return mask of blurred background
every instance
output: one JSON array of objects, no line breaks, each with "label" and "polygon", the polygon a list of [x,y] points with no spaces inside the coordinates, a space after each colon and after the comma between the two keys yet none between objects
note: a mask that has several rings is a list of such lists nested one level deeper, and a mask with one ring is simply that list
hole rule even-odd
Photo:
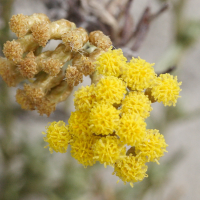
[{"label": "blurred background", "polygon": [[[43,135],[41,134],[48,122],[62,120],[67,121],[73,108],[73,93],[66,102],[58,104],[56,111],[50,117],[40,116],[34,111],[23,111],[15,101],[16,88],[8,88],[0,77],[0,200],[59,200],[63,199],[76,200],[163,200],[198,200],[200,195],[200,131],[200,44],[200,0],[194,0],[100,0],[0,0],[0,56],[3,56],[2,49],[4,43],[17,37],[9,29],[8,23],[12,15],[22,13],[27,16],[36,13],[45,13],[52,21],[62,18],[75,22],[78,27],[82,27],[90,31],[101,30],[112,39],[114,47],[122,48],[126,57],[139,56],[151,63],[155,63],[155,72],[160,73],[170,73],[178,76],[178,80],[182,82],[182,91],[176,107],[166,107],[158,103],[153,104],[153,110],[147,122],[149,128],[159,129],[165,136],[168,147],[168,152],[160,161],[159,167],[156,163],[150,163],[148,173],[149,177],[141,182],[135,184],[133,189],[128,184],[124,185],[122,181],[116,184],[118,178],[112,175],[113,170],[110,166],[105,169],[102,165],[97,164],[86,169],[70,156],[70,148],[66,154],[50,154],[48,149],[44,149]],[[44,49],[55,49],[57,42],[52,40]],[[82,85],[90,85],[90,80],[86,77]]]}]

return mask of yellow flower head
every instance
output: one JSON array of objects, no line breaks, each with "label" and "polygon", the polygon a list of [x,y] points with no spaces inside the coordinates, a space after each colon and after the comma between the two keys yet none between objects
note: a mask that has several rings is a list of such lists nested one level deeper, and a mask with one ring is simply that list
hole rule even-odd
[{"label": "yellow flower head", "polygon": [[83,86],[76,91],[74,96],[75,96],[74,100],[74,104],[76,109],[82,111],[89,111],[92,107],[96,99],[95,92],[95,87],[93,83],[92,85],[84,87]]},{"label": "yellow flower head", "polygon": [[135,149],[136,153],[140,155],[146,162],[157,162],[157,164],[159,164],[158,160],[164,155],[164,152],[168,152],[166,150],[167,145],[168,146],[165,142],[164,136],[159,133],[159,130],[154,129],[148,129],[147,132],[146,136],[142,142],[136,144]]},{"label": "yellow flower head", "polygon": [[147,173],[146,175],[147,167],[143,160],[138,157],[135,157],[131,155],[132,156],[126,156],[117,161],[115,165],[113,175],[116,174],[126,185],[126,182],[130,182],[130,184],[133,188],[133,183],[136,182],[141,181],[146,177],[148,177]]},{"label": "yellow flower head", "polygon": [[126,87],[125,83],[121,80],[113,76],[108,76],[106,77],[101,79],[98,83],[96,87],[96,92],[95,90],[97,101],[103,101],[109,104],[113,104],[115,103],[119,104],[123,98],[126,93]]},{"label": "yellow flower head", "polygon": [[71,145],[71,156],[75,158],[78,162],[82,164],[84,167],[91,166],[94,164],[95,164],[96,160],[93,159],[94,155],[94,153],[92,147],[98,138],[92,135],[88,136],[84,135],[79,135],[78,137],[74,137],[73,142],[69,145]]},{"label": "yellow flower head", "polygon": [[123,71],[122,78],[127,84],[130,89],[132,90],[136,90],[141,91],[151,86],[152,82],[156,76],[155,71],[154,73],[154,69],[152,66],[155,64],[151,64],[147,62],[139,57],[140,58],[132,58],[132,59],[127,65],[126,70]]},{"label": "yellow flower head", "polygon": [[101,135],[99,134],[106,135],[111,134],[117,129],[119,122],[119,113],[121,112],[111,105],[105,104],[96,104],[91,110],[89,118],[90,128],[90,130],[91,132],[96,134],[97,135]]},{"label": "yellow flower head", "polygon": [[68,145],[71,140],[71,135],[69,134],[68,127],[63,121],[58,121],[60,122],[53,122],[47,127],[46,128],[46,133],[44,132],[42,133],[47,135],[44,137],[44,141],[50,143],[45,148],[49,146],[49,150],[52,154],[54,149],[55,152],[65,153],[67,149]]},{"label": "yellow flower head", "polygon": [[122,144],[119,139],[115,136],[105,136],[107,137],[103,137],[98,140],[97,141],[94,145],[93,147],[94,151],[94,158],[106,167],[106,165],[111,165],[111,166],[115,163],[117,159],[119,159],[122,154],[124,156],[126,153],[126,149]]},{"label": "yellow flower head", "polygon": [[89,112],[83,112],[78,110],[76,111],[71,113],[71,115],[68,121],[69,125],[69,129],[70,133],[71,134],[75,136],[78,136],[82,134],[88,134],[86,135],[90,134],[89,125]]},{"label": "yellow flower head", "polygon": [[134,113],[130,114],[123,114],[120,120],[120,123],[117,131],[116,132],[116,133],[120,138],[121,141],[128,145],[134,146],[136,142],[139,142],[143,140],[145,136],[146,132],[146,123],[145,123],[143,118],[140,116]]},{"label": "yellow flower head", "polygon": [[122,110],[121,108],[122,113],[135,113],[139,115],[143,118],[146,118],[150,116],[150,112],[152,109],[151,105],[151,101],[147,98],[149,97],[145,95],[144,92],[134,91],[128,94],[122,102]]},{"label": "yellow flower head", "polygon": [[121,49],[117,49],[111,50],[111,48],[110,47],[108,51],[104,53],[99,56],[96,62],[96,67],[99,73],[108,76],[113,76],[117,77],[122,74],[122,69],[126,64],[127,59],[123,55],[123,53]]},{"label": "yellow flower head", "polygon": [[153,86],[151,91],[154,98],[159,102],[161,102],[162,101],[165,106],[171,106],[171,105],[175,106],[178,98],[179,97],[179,92],[181,91],[180,86],[183,83],[177,81],[177,76],[173,77],[173,76],[167,73],[165,74],[161,74],[155,81],[155,85]]}]

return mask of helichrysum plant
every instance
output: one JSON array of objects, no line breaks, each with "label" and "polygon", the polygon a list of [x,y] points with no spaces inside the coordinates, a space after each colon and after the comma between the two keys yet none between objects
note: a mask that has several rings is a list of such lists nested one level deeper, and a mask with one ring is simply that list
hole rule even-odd
[{"label": "helichrysum plant", "polygon": [[[71,147],[71,155],[81,164],[85,167],[94,165],[97,161],[105,166],[110,165],[115,169],[113,173],[117,176],[125,183],[129,182],[132,187],[134,182],[142,181],[147,175],[147,162],[155,162],[159,165],[159,159],[163,156],[167,146],[163,135],[159,133],[159,130],[146,128],[145,119],[149,117],[152,109],[151,104],[155,102],[161,102],[166,106],[175,106],[179,95],[181,82],[178,82],[176,77],[166,73],[158,76],[154,71],[153,65],[140,58],[133,58],[128,62],[121,49],[115,49],[112,45],[110,38],[98,30],[88,34],[86,30],[82,28],[77,28],[75,24],[67,20],[63,19],[57,21],[51,22],[47,16],[43,14],[34,14],[30,16],[26,16],[22,14],[12,16],[10,23],[10,28],[19,38],[12,41],[7,41],[4,45],[3,52],[6,58],[0,58],[0,73],[3,79],[9,86],[16,87],[19,83],[23,82],[23,89],[17,89],[16,96],[16,101],[21,105],[22,109],[29,110],[37,110],[40,115],[46,114],[48,116],[54,111],[58,103],[67,99],[73,88],[83,81],[83,76],[90,76],[91,80],[91,85],[79,88],[75,93],[74,98],[75,111],[72,112],[67,125],[62,121],[50,123],[46,128],[44,140],[51,153],[55,152],[66,153],[69,144]],[[46,46],[47,42],[52,39],[63,41],[58,45],[54,51],[49,51],[39,52],[38,50]]]}]

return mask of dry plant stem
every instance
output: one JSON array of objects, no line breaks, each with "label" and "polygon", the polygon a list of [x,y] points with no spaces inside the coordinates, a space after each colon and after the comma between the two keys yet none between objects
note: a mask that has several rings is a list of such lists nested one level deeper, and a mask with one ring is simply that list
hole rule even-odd
[{"label": "dry plant stem", "polygon": [[71,93],[73,89],[73,87],[70,87],[67,83],[67,82],[63,80],[60,84],[51,90],[46,96],[41,99],[41,103],[37,105],[38,111],[40,114],[41,115],[46,114],[48,116],[55,110],[56,106],[59,102],[65,101]]},{"label": "dry plant stem", "polygon": [[51,23],[43,22],[38,23],[34,25],[33,25],[31,29],[34,40],[41,46],[45,47],[48,41],[48,40],[53,39],[58,40],[62,39],[62,35],[68,31],[76,28],[76,25],[73,23],[67,20],[63,19],[59,20],[58,20]]},{"label": "dry plant stem", "polygon": [[168,3],[165,3],[155,14],[151,14],[150,9],[150,7],[147,7],[144,12],[138,24],[137,25],[136,29],[132,37],[130,37],[129,42],[134,36],[135,40],[135,41],[131,49],[134,51],[137,51],[141,45],[148,32],[150,23],[151,22],[161,14],[168,9],[169,5]]},{"label": "dry plant stem", "polygon": [[45,22],[50,23],[50,21],[48,17],[44,14],[40,13],[34,13],[34,14],[29,16],[21,14],[13,15],[10,21],[9,26],[10,24],[10,28],[17,36],[18,37],[22,37],[28,33],[30,33],[31,27],[36,23],[41,22]]},{"label": "dry plant stem", "polygon": [[90,75],[91,80],[91,84],[95,84],[95,85],[99,82],[102,77],[103,79],[103,75],[99,74],[96,70],[94,73]]},{"label": "dry plant stem", "polygon": [[123,13],[124,13],[126,9],[129,2],[129,1],[133,1],[131,0],[123,0],[125,1],[117,0],[112,0],[105,5],[105,6],[108,12],[112,14],[118,21],[119,18],[118,17]]},{"label": "dry plant stem", "polygon": [[78,70],[80,68],[81,68],[83,64],[81,58],[84,57],[88,57],[89,55],[89,53],[85,51],[84,52],[80,54],[81,53],[75,53],[75,54],[72,61],[72,66],[76,66]]},{"label": "dry plant stem", "polygon": [[41,72],[37,77],[37,79],[32,83],[28,84],[24,84],[24,89],[26,92],[26,94],[32,102],[39,103],[41,99],[41,98],[45,96],[49,90],[57,85],[63,80],[64,76],[62,72],[59,73],[56,77],[50,76],[48,74]]},{"label": "dry plant stem", "polygon": [[67,82],[63,80],[60,84],[51,90],[50,94],[47,95],[47,98],[58,103],[66,100],[71,93],[73,89],[73,87],[71,87],[66,83]]},{"label": "dry plant stem", "polygon": [[4,44],[3,52],[6,57],[10,60],[11,60],[17,64],[22,61],[23,53],[30,51],[34,51],[35,49],[39,47],[39,46],[34,40],[32,35],[30,34],[28,35],[27,35],[22,38],[16,40],[10,41],[12,42],[8,41]]},{"label": "dry plant stem", "polygon": [[[99,56],[104,52],[102,49],[97,49],[99,48],[95,49],[91,54],[90,52],[89,59],[93,64]],[[91,84],[95,83],[94,84],[96,85],[103,76],[104,75],[99,74],[96,69],[90,76],[91,80]]]},{"label": "dry plant stem", "polygon": [[142,43],[149,29],[150,17],[150,9],[151,8],[147,7],[144,12],[139,22],[133,35],[134,38],[135,36],[135,41],[131,49],[131,50],[136,51],[138,50]]},{"label": "dry plant stem", "polygon": [[104,35],[102,31],[94,31],[90,33],[89,36],[89,42],[95,46],[97,46],[99,48],[103,49],[105,52],[112,44],[112,43],[109,37],[105,35]]},{"label": "dry plant stem", "polygon": [[44,59],[40,62],[42,70],[46,72],[47,73],[52,76],[56,76],[60,71],[62,67],[63,67],[65,63],[73,58],[73,52],[69,51],[67,52],[65,49],[65,45],[61,44],[55,49],[57,50],[53,51],[49,57],[50,58]]},{"label": "dry plant stem", "polygon": [[102,49],[97,48],[93,50],[92,51],[91,53],[87,53],[87,51],[84,55],[78,54],[77,53],[72,62],[72,66],[74,66],[82,73],[86,76],[91,75],[95,70],[95,64],[94,64],[96,60],[98,57],[99,56],[104,52]]},{"label": "dry plant stem", "polygon": [[132,5],[133,0],[128,0],[127,4],[125,8],[124,15],[123,15],[125,19],[124,18],[125,22],[124,20],[124,26],[122,27],[122,31],[120,37],[121,35],[121,40],[118,41],[120,41],[118,45],[122,46],[126,45],[126,44],[130,39],[132,35],[132,28],[134,24],[133,19],[130,13],[131,3]]},{"label": "dry plant stem", "polygon": [[162,72],[161,73],[157,73],[157,76],[161,75],[159,74],[164,74],[173,72],[177,67],[176,65],[170,67],[169,68]]},{"label": "dry plant stem", "polygon": [[72,52],[66,51],[66,48],[64,44],[59,44],[56,49],[52,52],[50,57],[53,59],[59,59],[59,61],[63,64],[70,60],[74,57],[74,53]]},{"label": "dry plant stem", "polygon": [[6,82],[9,87],[16,87],[18,83],[19,83],[24,80],[24,78],[19,72],[17,69],[17,67],[15,63],[9,60],[8,60],[5,58],[0,57],[0,74],[5,82]]},{"label": "dry plant stem", "polygon": [[39,73],[42,69],[41,64],[40,64],[42,60],[46,58],[47,59],[50,54],[50,52],[45,52],[36,57],[35,56],[33,52],[31,52],[33,51],[29,52],[26,56],[18,65],[19,66],[18,68],[19,72],[23,75],[22,76],[29,78],[34,78],[35,75]]},{"label": "dry plant stem", "polygon": [[37,56],[34,56],[33,52],[30,52],[22,62],[20,62],[19,66],[19,70],[21,74],[25,77],[30,78],[32,78],[42,70],[52,76],[56,76],[60,71],[64,64],[66,62],[72,59],[73,54],[74,53],[65,51],[65,45],[63,44],[59,44],[57,48],[53,51],[48,51],[44,52]]},{"label": "dry plant stem", "polygon": [[90,1],[88,2],[89,6],[89,10],[91,10],[91,12],[95,13],[96,17],[97,15],[99,19],[100,18],[101,21],[108,25],[112,28],[113,38],[115,39],[117,36],[119,31],[118,27],[118,23],[114,16],[109,12],[106,9],[100,1]]},{"label": "dry plant stem", "polygon": [[150,16],[150,21],[151,21],[160,16],[160,14],[161,14],[166,11],[169,7],[169,3],[164,3],[160,9],[155,13]]}]

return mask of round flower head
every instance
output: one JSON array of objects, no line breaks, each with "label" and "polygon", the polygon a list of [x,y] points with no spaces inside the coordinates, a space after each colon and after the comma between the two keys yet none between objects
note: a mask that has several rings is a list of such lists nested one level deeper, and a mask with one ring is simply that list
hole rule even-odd
[{"label": "round flower head", "polygon": [[165,106],[171,106],[171,105],[175,106],[178,98],[179,97],[179,92],[181,91],[180,86],[183,83],[177,81],[177,77],[176,76],[174,77],[171,75],[167,73],[166,74],[162,74],[155,80],[155,84],[152,88],[151,93],[152,91],[152,96],[159,102],[161,102],[162,101]]},{"label": "round flower head", "polygon": [[127,60],[126,57],[123,56],[123,53],[121,49],[117,49],[111,50],[111,48],[108,48],[110,49],[106,52],[100,55],[97,60],[95,64],[96,64],[96,67],[99,73],[108,76],[113,76],[117,77],[122,74],[122,69],[126,63]]},{"label": "round flower head", "polygon": [[122,102],[121,101],[126,93],[126,87],[125,83],[121,80],[115,77],[111,76],[107,76],[107,77],[101,79],[98,83],[96,87],[95,93],[96,95],[97,101],[103,101],[109,104],[114,104],[114,103],[118,104]]},{"label": "round flower head", "polygon": [[164,155],[164,152],[168,152],[166,150],[167,145],[168,146],[165,142],[164,136],[160,134],[158,130],[154,129],[148,129],[147,132],[146,136],[142,142],[136,144],[135,148],[136,154],[138,154],[143,158],[145,162],[157,162],[157,164],[159,164],[158,160]]},{"label": "round flower head", "polygon": [[152,82],[156,76],[155,71],[154,73],[154,69],[152,66],[155,64],[151,64],[147,62],[139,57],[140,58],[132,58],[130,62],[127,65],[126,69],[124,71],[123,69],[122,79],[127,83],[128,87],[132,90],[136,90],[141,91],[151,86]]},{"label": "round flower head", "polygon": [[120,120],[119,127],[118,125],[118,129],[115,134],[119,136],[121,141],[126,144],[129,145],[134,146],[136,142],[139,142],[143,140],[145,136],[146,132],[146,123],[145,123],[143,118],[140,116],[134,113],[130,114],[123,114]]},{"label": "round flower head", "polygon": [[142,118],[146,118],[150,116],[150,112],[152,109],[151,105],[151,101],[148,98],[144,93],[145,92],[141,92],[133,91],[135,92],[130,92],[125,98],[122,102],[122,110],[121,108],[122,113],[135,113],[141,116]]},{"label": "round flower head", "polygon": [[94,94],[95,87],[93,83],[92,85],[84,87],[83,86],[76,91],[74,97],[75,95],[74,102],[75,108],[78,110],[84,111],[88,111],[92,108],[94,103],[96,99],[95,92]]},{"label": "round flower head", "polygon": [[73,140],[74,141],[70,144],[71,146],[71,156],[75,158],[78,162],[82,164],[84,167],[91,166],[97,162],[92,158],[94,157],[94,153],[92,147],[98,138],[99,137],[91,136],[93,135],[88,136],[84,135],[79,135],[78,137],[74,137]]},{"label": "round flower head", "polygon": [[133,183],[136,182],[141,181],[146,177],[148,177],[147,173],[146,175],[147,167],[142,159],[139,158],[141,157],[128,156],[124,156],[124,157],[117,161],[115,165],[113,175],[116,174],[126,185],[126,182],[130,182],[131,187],[133,187]]},{"label": "round flower head", "polygon": [[16,33],[17,37],[23,37],[28,32],[28,28],[27,28],[29,23],[28,16],[21,14],[16,14],[18,15],[13,15],[9,22],[10,28],[12,31],[12,32]]},{"label": "round flower head", "polygon": [[77,110],[79,111],[72,112],[70,117],[68,121],[69,125],[69,130],[72,135],[77,136],[81,135],[82,134],[88,134],[86,135],[90,134],[89,125],[89,112],[84,112]]},{"label": "round flower head", "polygon": [[94,158],[106,167],[106,165],[113,165],[116,161],[116,160],[120,158],[121,155],[125,155],[126,153],[126,149],[122,144],[119,139],[115,136],[105,136],[107,137],[103,137],[96,141],[96,142],[93,147],[94,151]]},{"label": "round flower head", "polygon": [[65,153],[67,149],[68,145],[71,140],[71,136],[69,133],[68,128],[63,121],[58,121],[60,122],[53,122],[47,127],[46,128],[46,133],[44,132],[42,133],[47,135],[44,137],[44,141],[50,143],[45,148],[49,146],[49,150],[52,154],[54,149],[55,152]]},{"label": "round flower head", "polygon": [[117,129],[119,122],[119,113],[121,112],[111,105],[105,104],[96,104],[91,110],[89,118],[90,128],[90,130],[91,132],[96,134],[97,135],[101,135],[99,134],[106,135],[111,134]]}]

